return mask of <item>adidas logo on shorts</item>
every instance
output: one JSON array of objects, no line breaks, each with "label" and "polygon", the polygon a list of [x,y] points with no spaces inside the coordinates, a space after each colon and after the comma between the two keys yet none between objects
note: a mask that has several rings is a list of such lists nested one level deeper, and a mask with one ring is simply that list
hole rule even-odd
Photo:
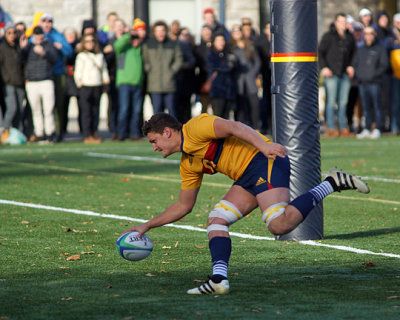
[{"label": "adidas logo on shorts", "polygon": [[256,185],[257,186],[261,185],[262,184],[268,182],[266,180],[261,177],[260,177],[257,182]]}]

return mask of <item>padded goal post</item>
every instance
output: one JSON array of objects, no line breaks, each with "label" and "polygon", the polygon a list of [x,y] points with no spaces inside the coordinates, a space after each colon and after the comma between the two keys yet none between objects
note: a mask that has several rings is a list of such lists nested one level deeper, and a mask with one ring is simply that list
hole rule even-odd
[{"label": "padded goal post", "polygon": [[[271,16],[271,41],[272,103],[273,133],[274,141],[287,147],[291,163],[291,179],[290,183],[291,195],[291,200],[321,183],[319,126],[318,113],[317,28],[317,0],[270,0]],[[277,237],[280,240],[302,240],[321,239],[323,235],[323,210],[321,202],[297,228],[287,234]]]}]

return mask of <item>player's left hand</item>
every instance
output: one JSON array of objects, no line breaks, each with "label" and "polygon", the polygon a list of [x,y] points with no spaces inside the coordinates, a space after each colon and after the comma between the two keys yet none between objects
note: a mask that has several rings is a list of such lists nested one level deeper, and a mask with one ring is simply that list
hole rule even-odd
[{"label": "player's left hand", "polygon": [[287,153],[287,149],[283,145],[276,143],[272,143],[267,145],[267,150],[264,152],[263,152],[265,156],[271,159],[275,159],[277,155],[278,156],[282,158],[286,157]]}]

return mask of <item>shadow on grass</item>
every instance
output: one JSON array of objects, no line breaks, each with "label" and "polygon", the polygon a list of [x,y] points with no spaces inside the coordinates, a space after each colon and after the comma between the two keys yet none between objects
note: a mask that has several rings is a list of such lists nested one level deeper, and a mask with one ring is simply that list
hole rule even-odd
[{"label": "shadow on grass", "polygon": [[[47,319],[83,319],[106,319],[258,319],[297,319],[301,318],[316,319],[331,319],[352,318],[375,319],[380,316],[389,318],[395,315],[394,302],[387,299],[387,289],[392,280],[387,269],[366,269],[357,265],[352,265],[345,268],[338,266],[303,266],[299,268],[294,266],[276,266],[270,269],[267,265],[253,264],[251,268],[246,264],[235,266],[236,275],[230,277],[232,293],[227,296],[189,296],[185,293],[188,288],[199,285],[198,279],[208,272],[209,268],[195,267],[190,271],[184,269],[166,272],[150,266],[133,268],[124,268],[110,265],[106,266],[100,271],[95,268],[80,268],[44,270],[10,277],[4,276],[3,289],[0,295],[3,301],[1,315],[11,318]],[[352,290],[348,290],[348,281],[351,281]]]},{"label": "shadow on grass", "polygon": [[324,240],[331,239],[338,239],[343,240],[359,238],[364,238],[374,236],[384,235],[386,234],[399,233],[400,231],[400,227],[395,227],[397,228],[386,228],[373,230],[358,232],[356,232],[348,234],[344,234],[334,235],[324,236]]}]

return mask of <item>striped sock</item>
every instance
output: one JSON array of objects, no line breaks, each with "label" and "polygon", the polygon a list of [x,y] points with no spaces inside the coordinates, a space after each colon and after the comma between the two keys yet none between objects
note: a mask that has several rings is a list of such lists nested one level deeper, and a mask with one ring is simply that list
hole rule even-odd
[{"label": "striped sock", "polygon": [[334,190],[331,184],[327,181],[323,181],[323,182],[311,190],[310,191],[315,197],[318,202],[319,202],[330,194],[334,192]]},{"label": "striped sock", "polygon": [[209,245],[212,260],[213,270],[213,278],[223,279],[227,279],[228,275],[228,268],[231,251],[231,239],[226,237],[215,237],[210,240]]},{"label": "striped sock", "polygon": [[217,276],[218,278],[219,276],[225,279],[229,278],[228,277],[228,263],[222,260],[218,260],[218,261],[213,262],[213,277]]},{"label": "striped sock", "polygon": [[289,204],[295,207],[299,210],[302,215],[304,220],[308,216],[309,212],[322,200],[330,194],[334,192],[332,185],[327,181],[323,181],[321,184],[315,187],[311,190],[303,194],[296,198]]}]

